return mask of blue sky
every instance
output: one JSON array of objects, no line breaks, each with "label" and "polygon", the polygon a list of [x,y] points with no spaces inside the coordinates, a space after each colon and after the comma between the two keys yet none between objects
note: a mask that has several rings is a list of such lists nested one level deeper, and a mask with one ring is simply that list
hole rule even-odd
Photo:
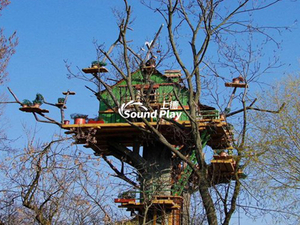
[{"label": "blue sky", "polygon": [[[12,0],[11,4],[4,10],[0,18],[1,26],[5,28],[7,36],[16,30],[19,40],[19,44],[16,49],[16,53],[12,58],[8,67],[9,81],[6,85],[10,87],[20,99],[34,99],[37,92],[42,93],[47,101],[54,102],[61,96],[61,92],[70,89],[78,94],[69,98],[66,114],[68,118],[73,112],[84,113],[92,117],[97,115],[98,103],[89,91],[84,87],[85,83],[79,80],[68,80],[64,60],[71,62],[75,71],[77,66],[83,68],[89,66],[91,62],[96,59],[96,52],[92,41],[97,39],[99,43],[105,42],[108,47],[116,39],[117,27],[112,11],[112,7],[122,8],[121,1],[101,0],[41,0],[37,1],[29,0]],[[253,14],[256,20],[267,26],[292,26],[291,31],[286,31],[281,34],[272,31],[273,37],[282,42],[280,51],[271,45],[264,51],[266,55],[276,50],[281,60],[285,65],[264,78],[264,82],[271,83],[282,75],[299,71],[300,35],[300,29],[296,21],[300,21],[300,3],[286,0],[280,2],[273,7],[262,12]],[[39,136],[44,139],[52,138],[47,134],[61,131],[53,125],[41,124],[35,124],[34,118],[30,115],[19,111],[17,104],[6,106],[6,118],[9,124],[8,131],[9,137],[13,139],[20,137],[18,141],[23,144],[26,140],[22,135],[22,124],[32,127],[36,126],[39,131]],[[134,31],[132,37],[137,45],[142,45],[147,40],[151,40],[155,32],[163,22],[161,17],[141,6],[137,0],[132,1],[135,20],[133,27]],[[58,109],[52,108],[50,115],[59,120]],[[0,91],[5,91],[3,86]]]},{"label": "blue sky", "polygon": [[[92,117],[97,115],[98,106],[97,102],[90,92],[84,87],[85,83],[79,80],[69,80],[66,75],[67,71],[65,65],[64,60],[68,60],[73,66],[75,72],[77,67],[82,68],[88,67],[92,61],[96,59],[96,51],[92,41],[96,40],[100,43],[105,42],[108,47],[116,38],[117,26],[112,12],[112,8],[119,8],[123,6],[119,4],[113,5],[112,1],[104,0],[100,2],[95,0],[87,1],[74,0],[70,1],[55,0],[37,1],[24,1],[13,1],[3,12],[1,19],[1,24],[5,29],[5,33],[9,34],[16,30],[19,41],[19,45],[17,46],[16,53],[11,60],[8,69],[10,82],[7,85],[13,90],[20,99],[34,99],[37,92],[42,93],[47,101],[54,102],[61,96],[61,92],[69,89],[77,93],[76,97],[70,98],[67,111],[66,113],[67,117],[74,112],[85,113]],[[149,23],[152,12],[148,12],[149,17],[148,21],[145,21],[147,13],[142,13],[139,9],[133,8],[140,23],[136,23],[135,32],[142,35],[137,36],[137,43],[143,44],[148,36],[152,37],[154,33],[160,25],[160,22],[155,24],[151,18],[151,26],[147,25],[148,29],[143,29],[145,23]],[[19,112],[16,104],[7,106],[7,114],[14,116],[8,118],[13,124],[10,131],[15,135],[19,135],[19,123],[34,124],[33,116]],[[52,109],[50,115],[58,118],[58,110]],[[38,126],[48,130],[55,126],[43,125],[39,124]]]},{"label": "blue sky", "polygon": [[[8,68],[10,82],[6,85],[12,88],[20,99],[34,99],[36,93],[40,91],[48,101],[55,102],[57,98],[61,96],[61,92],[70,89],[78,94],[71,98],[68,104],[67,116],[75,112],[88,114],[92,116],[96,116],[98,108],[96,101],[85,87],[86,83],[79,80],[68,80],[64,60],[68,60],[72,64],[75,71],[77,66],[81,68],[87,67],[96,57],[96,52],[92,41],[96,40],[100,43],[105,42],[107,47],[116,39],[117,31],[116,21],[111,8],[122,9],[123,3],[106,0],[99,1],[93,0],[88,1],[76,0],[51,0],[33,1],[27,0],[19,1],[14,0],[4,11],[0,21],[7,34],[17,31],[19,42],[15,54],[12,58]],[[270,50],[266,49],[266,53],[276,50],[285,66],[275,71],[272,77],[264,79],[270,83],[282,74],[298,70],[299,66],[298,58],[300,34],[298,24],[294,25],[294,21],[299,20],[299,2],[282,1],[276,6],[266,10],[262,13],[256,13],[252,16],[258,21],[267,26],[292,26],[292,32],[287,31],[279,35],[275,32],[271,32],[277,40],[282,41],[282,50],[277,50],[274,45],[269,45]],[[131,36],[137,45],[142,45],[147,40],[152,39],[153,35],[163,21],[161,17],[143,7],[136,1],[132,1],[135,21],[133,26],[134,32]],[[17,105],[9,105],[7,109],[8,115],[14,115],[14,119],[8,118],[14,124],[12,128],[14,135],[19,122],[33,124],[34,120],[31,116],[17,111]],[[57,118],[59,112],[52,108],[51,115]],[[45,129],[49,129],[48,124]]]}]

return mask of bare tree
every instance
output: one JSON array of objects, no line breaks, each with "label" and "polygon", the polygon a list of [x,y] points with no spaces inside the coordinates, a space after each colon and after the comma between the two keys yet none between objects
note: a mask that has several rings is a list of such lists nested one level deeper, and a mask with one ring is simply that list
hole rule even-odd
[{"label": "bare tree", "polygon": [[[0,78],[1,84],[4,82],[7,75],[6,69],[10,58],[15,52],[15,48],[18,42],[16,36],[16,32],[15,32],[10,36],[7,38],[4,33],[4,29],[2,27],[0,30],[0,45],[1,43],[0,50]],[[0,14],[1,16],[1,11],[10,3],[8,0],[1,0],[0,3]]]},{"label": "bare tree", "polygon": [[[261,115],[257,113],[252,113],[251,124],[252,132],[249,138],[249,147],[247,151],[249,162],[250,178],[246,185],[250,193],[258,197],[257,204],[252,208],[268,208],[263,212],[271,214],[274,220],[284,221],[288,224],[296,224],[299,220],[298,210],[299,192],[299,139],[298,130],[299,104],[298,100],[299,94],[299,74],[284,77],[280,82],[276,83],[274,87],[263,95],[260,96],[260,104],[272,108],[280,106],[282,101],[286,104],[283,110],[278,114],[273,114]],[[263,194],[264,198],[258,198],[262,196]],[[256,183],[255,187],[252,183]]]},{"label": "bare tree", "polygon": [[[241,34],[245,35],[256,32],[268,37],[265,28],[253,25],[247,18],[248,13],[264,9],[273,5],[278,1],[269,3],[263,2],[257,5],[252,4],[249,0],[233,2],[229,7],[224,1],[170,1],[144,1],[143,3],[161,15],[166,25],[168,42],[175,61],[175,65],[183,71],[184,79],[189,95],[188,104],[189,110],[185,112],[188,116],[191,127],[188,140],[185,145],[186,151],[179,151],[158,128],[145,119],[141,119],[147,129],[136,127],[155,139],[143,147],[145,152],[151,152],[151,155],[144,155],[142,159],[137,155],[130,155],[126,147],[109,143],[112,147],[122,152],[121,156],[114,156],[138,169],[143,165],[143,170],[139,169],[143,182],[156,183],[165,183],[168,190],[170,175],[166,172],[171,166],[169,159],[173,153],[180,160],[184,162],[192,169],[197,181],[196,186],[200,195],[208,224],[218,224],[218,220],[223,224],[228,224],[236,208],[237,199],[241,189],[241,183],[237,176],[236,181],[221,187],[211,188],[211,182],[207,177],[209,166],[206,161],[203,146],[203,141],[197,120],[198,116],[198,103],[212,74],[214,78],[226,81],[232,77],[221,76],[212,64],[208,52],[211,45],[218,45],[224,57],[221,62],[223,66],[230,65],[246,84],[240,100],[242,106],[240,110],[228,113],[223,107],[224,113],[228,117],[241,113],[241,125],[239,139],[234,147],[238,156],[236,160],[237,167],[242,159],[246,141],[247,124],[247,111],[253,108],[255,101],[251,102],[248,97],[248,84],[258,76],[258,70],[249,75],[249,65],[254,62],[249,58],[238,64],[238,54],[235,58],[231,57],[237,52],[238,45],[229,47],[228,36]],[[119,34],[116,42],[107,50],[102,45],[98,46],[99,60],[108,61],[125,82],[130,94],[130,100],[136,101],[137,97],[132,82],[132,72],[137,69],[141,70],[146,84],[151,85],[150,72],[144,69],[150,61],[155,47],[160,53],[163,49],[157,49],[156,40],[160,33],[161,27],[157,32],[143,57],[140,53],[134,51],[127,39],[127,34],[131,29],[131,8],[126,0],[123,17],[119,21]],[[99,76],[95,73],[94,78],[110,94],[108,105],[113,110],[120,107],[121,103],[113,93],[109,81],[105,80],[105,76]],[[115,58],[111,57],[111,52],[115,49],[122,53],[122,67],[118,64]],[[197,161],[196,165],[190,158],[191,148],[195,150]],[[99,94],[94,92],[101,101],[108,101]],[[182,45],[190,47],[187,54]],[[182,129],[179,124],[175,124],[178,130]],[[151,108],[145,98],[144,103]],[[135,126],[131,121],[127,121],[130,125]],[[148,167],[154,163],[157,167]],[[227,108],[227,110],[231,107],[231,101]],[[208,68],[205,72],[202,68]]]},{"label": "bare tree", "polygon": [[[7,73],[6,69],[11,56],[15,53],[15,48],[18,42],[17,38],[16,37],[16,32],[15,32],[10,36],[8,37],[5,35],[4,28],[1,27],[0,30],[0,85],[4,85],[3,84],[7,79]],[[2,11],[10,2],[6,0],[1,0],[0,3],[0,17]],[[3,131],[1,131],[0,143],[2,143],[4,148],[4,142],[2,142],[6,139]],[[4,93],[1,93],[0,98],[2,102],[5,98],[5,97]],[[0,110],[0,115],[2,115],[3,108],[2,104]],[[2,123],[1,130],[3,125]]]},{"label": "bare tree", "polygon": [[[249,14],[272,6],[279,1],[263,2],[255,4],[248,0],[231,2],[229,6],[226,1],[193,1],[171,0],[143,1],[145,5],[160,15],[166,25],[161,25],[151,41],[146,44],[146,52],[131,45],[128,36],[133,24],[131,19],[132,11],[128,1],[124,0],[124,12],[116,13],[119,18],[118,22],[119,32],[116,36],[116,41],[107,49],[104,44],[97,45],[97,63],[109,64],[115,76],[101,74],[107,72],[106,68],[96,67],[87,69],[93,78],[83,73],[75,74],[70,73],[70,77],[77,77],[96,84],[96,90],[86,87],[116,115],[122,104],[135,101],[141,102],[152,111],[151,98],[154,83],[151,77],[164,60],[172,55],[174,62],[173,66],[183,71],[182,84],[174,84],[174,90],[172,95],[178,102],[188,119],[186,123],[179,123],[174,120],[165,118],[152,122],[142,117],[139,121],[126,119],[126,129],[134,132],[139,131],[128,144],[122,135],[102,140],[101,131],[101,126],[81,127],[64,126],[64,104],[60,106],[62,120],[58,122],[45,115],[41,109],[24,109],[24,111],[32,112],[38,121],[43,122],[53,123],[69,130],[78,144],[85,144],[103,158],[117,176],[141,191],[144,202],[144,211],[140,209],[139,222],[145,224],[150,223],[154,217],[157,223],[166,224],[171,211],[156,208],[151,211],[152,204],[157,196],[172,196],[181,200],[183,195],[186,206],[190,206],[190,195],[197,191],[201,200],[201,215],[197,215],[204,223],[213,224],[229,224],[237,206],[237,200],[242,188],[238,169],[244,159],[244,154],[247,144],[248,118],[248,110],[271,112],[277,112],[277,110],[265,110],[254,106],[256,100],[251,99],[248,94],[248,85],[257,78],[259,74],[276,65],[276,59],[264,69],[256,67],[251,43],[245,46],[249,57],[245,59],[239,52],[241,42],[238,38],[230,39],[236,35],[260,34],[266,38],[266,42],[275,42],[267,33],[266,27],[256,26],[248,19]],[[232,147],[237,155],[234,159],[234,174],[228,179],[215,181],[213,168],[206,157],[206,143],[212,150]],[[212,85],[212,81],[221,82],[228,81],[237,75],[237,83],[241,82],[244,89],[236,98],[237,86],[229,98],[222,102],[217,89],[211,90]],[[205,121],[200,113],[201,109],[215,109],[201,104],[208,95],[214,99],[216,105],[220,107],[223,118],[217,122],[211,118]],[[238,139],[234,144],[232,138],[232,128],[228,122],[233,115],[240,115],[237,129]],[[143,95],[138,93],[133,75],[135,71],[139,71],[143,84]],[[117,95],[113,91],[114,85],[121,79],[127,89],[126,97],[121,92]],[[158,45],[162,31],[165,26],[167,30],[167,37],[166,49],[162,44]],[[183,220],[185,224],[190,224],[189,207],[185,208]],[[234,111],[230,112],[234,98],[239,100],[241,106]],[[137,178],[126,173],[126,163],[137,174]],[[113,156],[120,162],[119,166],[115,166],[115,161],[108,160],[107,156]],[[184,187],[174,194],[175,182]],[[222,67],[229,67],[226,73],[232,72],[231,76],[222,74]],[[188,96],[186,104],[180,99],[182,92]],[[186,181],[180,183],[179,175],[186,174]],[[141,113],[141,109],[135,103],[132,110]],[[215,57],[216,53],[211,54],[215,46],[218,50],[219,57]],[[161,127],[167,123],[170,129],[163,131]],[[221,135],[215,135],[217,127],[221,127]],[[22,104],[10,89],[16,103]],[[140,146],[143,146],[143,154],[140,154]],[[275,31],[282,28],[274,27]],[[39,116],[45,119],[40,121]]]},{"label": "bare tree", "polygon": [[7,152],[6,156],[1,162],[1,176],[2,176],[0,193],[1,199],[1,218],[4,223],[13,224],[24,224],[28,223],[49,224],[101,224],[104,220],[113,221],[112,213],[106,202],[106,188],[100,184],[106,179],[104,174],[97,173],[96,169],[100,161],[87,155],[83,155],[74,148],[65,146],[66,138],[59,139],[46,143],[37,143],[32,137],[24,149]]}]

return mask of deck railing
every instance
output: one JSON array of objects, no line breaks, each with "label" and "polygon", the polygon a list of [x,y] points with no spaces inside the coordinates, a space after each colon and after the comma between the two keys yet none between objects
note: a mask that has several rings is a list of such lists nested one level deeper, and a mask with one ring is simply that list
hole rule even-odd
[{"label": "deck railing", "polygon": [[217,110],[200,110],[199,115],[198,113],[197,119],[219,119],[220,117],[220,112]]}]

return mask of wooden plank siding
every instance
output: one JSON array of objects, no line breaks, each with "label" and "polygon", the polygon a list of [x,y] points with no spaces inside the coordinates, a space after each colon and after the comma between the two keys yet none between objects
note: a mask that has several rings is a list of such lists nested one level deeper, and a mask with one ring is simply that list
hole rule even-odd
[{"label": "wooden plank siding", "polygon": [[[155,84],[153,86],[156,93],[152,93],[152,99],[150,103],[150,107],[156,108],[161,107],[164,101],[168,102],[177,100],[174,94],[174,89],[177,94],[179,99],[185,108],[188,107],[188,93],[187,89],[180,85],[170,78],[163,75],[157,71],[157,73],[152,74],[149,79]],[[119,115],[113,112],[110,107],[114,108],[117,112],[117,107],[109,93],[105,90],[100,93],[103,100],[104,101],[100,101],[99,113],[99,117],[106,123],[112,123],[125,122],[125,120]],[[121,80],[111,87],[114,96],[119,102],[121,104],[129,102],[131,100],[128,88],[125,80]],[[143,89],[146,93],[149,88],[149,84],[145,84],[142,75],[141,71],[136,71],[132,76],[132,83],[136,97],[139,90],[140,95],[145,95]],[[187,115],[183,112],[180,120],[184,121],[188,119]],[[181,109],[175,110],[179,112],[184,111]],[[141,100],[143,99],[143,96],[140,96]]]}]

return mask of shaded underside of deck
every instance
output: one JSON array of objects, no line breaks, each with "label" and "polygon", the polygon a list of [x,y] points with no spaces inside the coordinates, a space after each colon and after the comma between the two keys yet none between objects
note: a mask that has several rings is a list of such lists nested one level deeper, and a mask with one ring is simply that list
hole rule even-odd
[{"label": "shaded underside of deck", "polygon": [[[133,147],[136,145],[143,146],[143,141],[144,141],[152,137],[150,132],[150,128],[146,126],[146,124],[142,122],[136,122],[132,124],[126,123],[110,123],[88,124],[81,124],[63,125],[63,128],[68,130],[66,134],[73,134],[77,144],[84,144],[85,147],[92,148],[97,154],[110,155],[110,143],[117,143],[129,147]],[[202,120],[198,122],[200,132],[207,131],[210,135],[210,139],[208,142],[209,146],[214,149],[224,149],[230,146],[232,142],[232,133],[228,128],[228,124],[223,120],[217,119],[213,120]],[[191,126],[190,121],[179,121],[178,126],[169,122],[163,122],[161,123],[153,122],[149,124],[159,130],[172,145],[182,145],[186,143],[192,143]]]}]

